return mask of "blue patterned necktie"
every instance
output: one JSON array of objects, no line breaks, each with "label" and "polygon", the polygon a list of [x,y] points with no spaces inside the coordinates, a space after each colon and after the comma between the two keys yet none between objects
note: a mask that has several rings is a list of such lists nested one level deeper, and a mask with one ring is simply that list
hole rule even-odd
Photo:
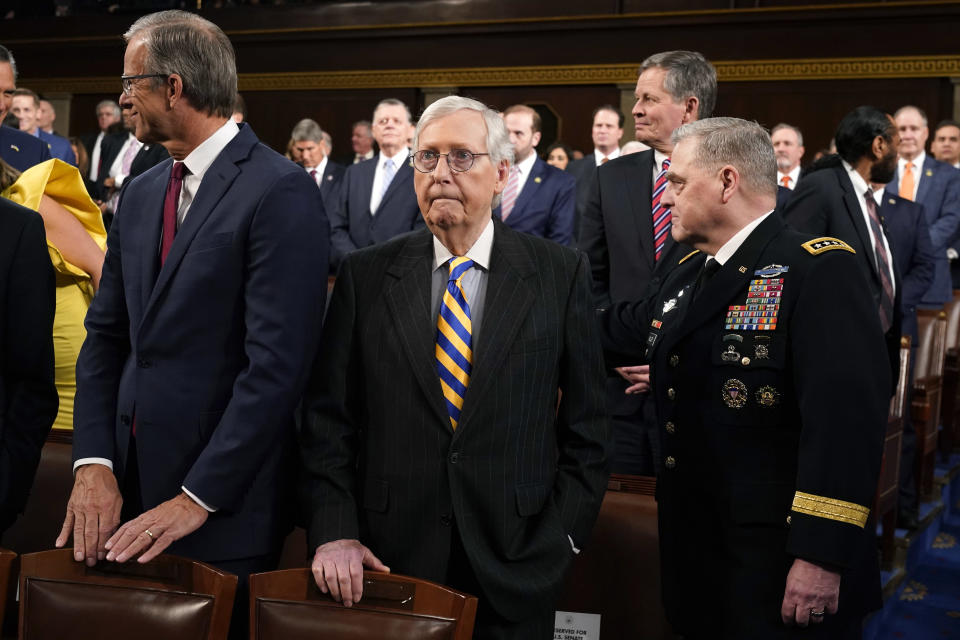
[{"label": "blue patterned necktie", "polygon": [[472,324],[470,310],[462,285],[462,279],[466,272],[474,266],[474,261],[464,257],[453,257],[449,263],[449,278],[443,296],[438,319],[437,340],[435,351],[440,382],[445,399],[452,428],[456,429],[458,424],[465,394],[470,378],[472,366]]},{"label": "blue patterned necktie", "polygon": [[387,191],[396,173],[396,168],[392,160],[388,158],[384,163],[382,191],[381,192],[381,202]]}]

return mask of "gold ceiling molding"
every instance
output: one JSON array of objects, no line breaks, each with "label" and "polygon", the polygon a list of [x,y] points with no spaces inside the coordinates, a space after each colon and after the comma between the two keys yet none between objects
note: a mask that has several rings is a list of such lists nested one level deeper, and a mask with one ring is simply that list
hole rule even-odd
[{"label": "gold ceiling molding", "polygon": [[[406,88],[629,84],[635,82],[638,63],[627,64],[426,69],[290,72],[239,75],[239,89],[246,92],[267,91],[387,89]],[[772,60],[714,61],[720,82],[952,77],[960,76],[960,56],[911,56],[905,57]],[[20,84],[42,93],[98,94],[119,92],[119,77],[87,77],[83,78],[22,78]]]}]

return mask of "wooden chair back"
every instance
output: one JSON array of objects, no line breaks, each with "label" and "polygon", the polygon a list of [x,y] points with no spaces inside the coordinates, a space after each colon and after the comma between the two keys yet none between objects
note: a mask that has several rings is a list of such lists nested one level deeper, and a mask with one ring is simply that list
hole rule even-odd
[{"label": "wooden chair back", "polygon": [[142,565],[135,562],[123,564],[101,562],[92,568],[73,560],[71,548],[25,554],[21,559],[19,640],[126,638],[142,640],[223,640],[227,638],[237,584],[237,577],[200,562],[169,555],[161,555],[151,562]]},{"label": "wooden chair back", "polygon": [[882,528],[881,539],[881,561],[884,567],[892,567],[894,556],[894,544],[904,420],[910,385],[909,379],[911,344],[911,336],[902,336],[900,347],[900,365],[897,385],[895,394],[891,401],[883,452],[882,463],[874,505],[874,513]]},{"label": "wooden chair back", "polygon": [[347,608],[319,590],[309,568],[296,568],[250,575],[250,639],[311,640],[321,637],[325,640],[359,640],[369,638],[388,638],[395,640],[468,640],[472,637],[478,598],[429,581],[400,575],[364,571],[363,597],[359,604]]}]

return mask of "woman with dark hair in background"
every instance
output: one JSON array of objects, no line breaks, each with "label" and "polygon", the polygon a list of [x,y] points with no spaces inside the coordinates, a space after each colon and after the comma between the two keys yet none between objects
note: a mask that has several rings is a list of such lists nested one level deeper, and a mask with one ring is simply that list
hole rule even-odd
[{"label": "woman with dark hair in background", "polygon": [[570,161],[573,159],[570,147],[563,142],[557,141],[548,148],[545,154],[544,159],[547,163],[561,170],[565,170]]}]

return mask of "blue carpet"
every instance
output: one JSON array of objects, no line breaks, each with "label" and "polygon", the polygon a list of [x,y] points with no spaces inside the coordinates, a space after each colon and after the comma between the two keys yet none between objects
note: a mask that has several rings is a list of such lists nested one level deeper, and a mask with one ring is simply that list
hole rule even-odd
[{"label": "blue carpet", "polygon": [[913,567],[908,566],[908,575],[903,585],[891,599],[885,603],[882,627],[873,640],[892,640],[896,639],[923,640],[960,639],[960,502],[956,495],[950,496],[950,492],[945,492],[945,498],[951,497],[954,504],[945,505],[945,513],[935,536]]}]

